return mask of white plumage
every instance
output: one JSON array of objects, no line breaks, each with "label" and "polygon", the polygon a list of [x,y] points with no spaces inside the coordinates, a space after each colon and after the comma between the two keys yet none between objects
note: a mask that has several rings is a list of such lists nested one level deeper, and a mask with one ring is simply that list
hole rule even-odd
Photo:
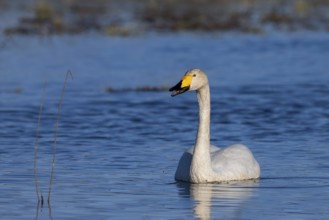
[{"label": "white plumage", "polygon": [[176,172],[175,179],[178,180],[195,183],[200,183],[217,182],[256,179],[260,177],[260,168],[258,163],[249,149],[245,145],[239,144],[235,144],[222,149],[219,148],[210,144],[210,95],[208,79],[205,73],[199,69],[192,69],[186,73],[182,80],[176,85],[169,90],[173,91],[172,96],[178,95],[187,91],[196,91],[199,105],[199,123],[195,146],[184,152],[180,160]]}]

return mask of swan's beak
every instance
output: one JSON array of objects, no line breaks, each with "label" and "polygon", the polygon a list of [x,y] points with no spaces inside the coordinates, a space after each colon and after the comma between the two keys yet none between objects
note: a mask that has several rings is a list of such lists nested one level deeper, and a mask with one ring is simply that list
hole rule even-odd
[{"label": "swan's beak", "polygon": [[189,90],[192,80],[193,76],[187,75],[183,77],[181,81],[171,88],[168,90],[172,92],[171,96],[173,97],[179,94],[181,94]]}]

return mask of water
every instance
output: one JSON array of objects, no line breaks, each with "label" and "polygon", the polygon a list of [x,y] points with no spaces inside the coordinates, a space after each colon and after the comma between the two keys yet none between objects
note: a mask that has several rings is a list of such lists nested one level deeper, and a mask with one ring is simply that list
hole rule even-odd
[{"label": "water", "polygon": [[[329,199],[329,134],[329,75],[328,71],[329,43],[328,33],[296,33],[271,35],[169,34],[162,35],[152,34],[125,38],[94,35],[62,36],[45,38],[23,37],[1,38],[0,63],[0,215],[5,219],[191,219],[327,219],[329,215],[328,203]],[[197,106],[195,93],[188,93],[172,98],[167,91],[149,92],[120,91],[120,89],[148,86],[174,85],[187,69],[198,66],[206,71],[210,80],[212,97],[212,109],[211,140],[214,145],[223,146],[235,143],[244,143],[250,148],[261,165],[262,172],[260,181],[201,185],[192,185],[174,181],[174,173],[179,159],[184,150],[193,145],[197,124]],[[33,171],[33,153],[39,106],[41,102],[44,80],[48,81],[45,103],[41,119],[38,159],[39,188],[47,198],[52,156],[57,106],[67,69],[71,70],[74,78],[69,80],[63,102],[59,127],[54,181],[50,207],[37,208]],[[106,92],[107,87],[117,88],[119,92]]]}]

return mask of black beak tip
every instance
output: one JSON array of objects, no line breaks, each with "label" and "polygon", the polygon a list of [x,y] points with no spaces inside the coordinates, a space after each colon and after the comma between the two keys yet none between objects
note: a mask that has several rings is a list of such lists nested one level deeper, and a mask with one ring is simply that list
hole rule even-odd
[{"label": "black beak tip", "polygon": [[172,91],[171,96],[173,97],[180,94],[184,93],[189,90],[189,87],[185,87],[181,89],[172,88],[170,91]]},{"label": "black beak tip", "polygon": [[170,92],[172,92],[171,96],[173,97],[180,93],[182,81],[179,82],[174,86],[169,89]]}]

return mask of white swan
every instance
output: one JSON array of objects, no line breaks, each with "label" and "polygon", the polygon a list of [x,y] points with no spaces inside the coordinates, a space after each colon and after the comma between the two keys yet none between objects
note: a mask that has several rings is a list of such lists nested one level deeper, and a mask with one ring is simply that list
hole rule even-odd
[{"label": "white swan", "polygon": [[210,93],[208,79],[205,73],[199,69],[193,69],[186,72],[186,73],[180,82],[168,91],[172,91],[172,97],[187,91],[196,91],[199,105],[199,125],[195,142],[195,146],[185,152],[180,159],[174,179],[194,183],[204,183],[243,180],[252,179],[256,179],[260,177],[260,168],[258,163],[249,149],[245,146],[241,144],[235,144],[223,149],[210,145]]}]

